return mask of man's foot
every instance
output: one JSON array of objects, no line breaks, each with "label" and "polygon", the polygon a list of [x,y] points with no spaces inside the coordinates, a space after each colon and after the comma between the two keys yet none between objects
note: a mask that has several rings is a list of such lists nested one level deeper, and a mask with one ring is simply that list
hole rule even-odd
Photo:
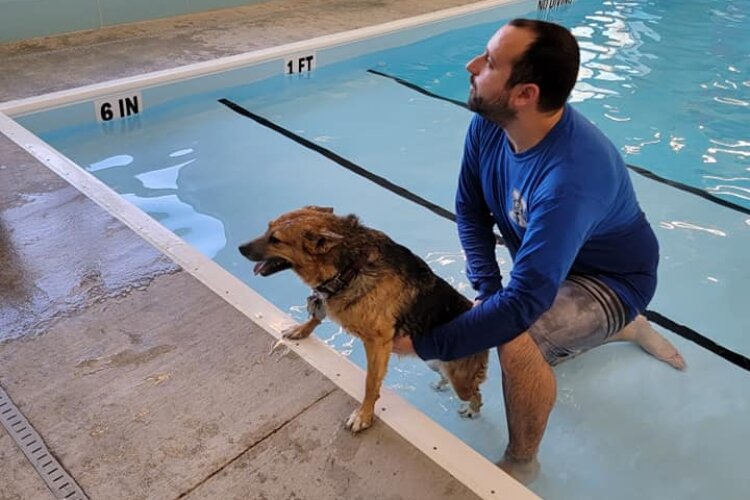
[{"label": "man's foot", "polygon": [[684,359],[677,349],[665,338],[653,329],[645,317],[639,315],[628,325],[610,340],[615,341],[631,341],[636,343],[644,350],[658,359],[679,370],[683,370],[687,367]]},{"label": "man's foot", "polygon": [[536,457],[528,461],[520,461],[511,458],[506,454],[497,464],[502,470],[524,485],[528,485],[536,479],[540,470],[540,465]]}]

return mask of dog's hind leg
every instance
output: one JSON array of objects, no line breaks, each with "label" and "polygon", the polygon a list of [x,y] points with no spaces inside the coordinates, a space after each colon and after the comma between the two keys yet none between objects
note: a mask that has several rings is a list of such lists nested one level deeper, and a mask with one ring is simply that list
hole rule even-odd
[{"label": "dog's hind leg", "polygon": [[321,320],[315,317],[311,317],[304,323],[298,324],[283,331],[282,334],[284,338],[295,340],[303,339],[309,336],[318,325],[321,324]]},{"label": "dog's hind leg", "polygon": [[464,418],[470,418],[468,419],[479,417],[482,405],[482,396],[477,387],[463,387],[456,389],[456,385],[455,387],[457,396],[462,400],[462,403],[458,410],[459,415]]},{"label": "dog's hind leg", "polygon": [[393,342],[389,340],[383,343],[382,338],[364,340],[364,344],[367,358],[367,368],[365,396],[361,406],[352,413],[347,420],[346,427],[355,433],[364,430],[372,425],[374,414],[374,406],[380,395],[379,393],[387,368]]},{"label": "dog's hind leg", "polygon": [[472,419],[473,418],[477,418],[480,414],[481,408],[483,404],[481,392],[477,389],[467,401],[463,401],[458,411],[459,415],[464,418]]},{"label": "dog's hind leg", "polygon": [[458,411],[459,415],[464,418],[474,418],[479,416],[482,404],[482,396],[480,390],[480,386],[486,379],[487,375],[488,355],[488,350],[480,353],[445,364],[453,388],[457,395],[463,402]]},{"label": "dog's hind leg", "polygon": [[443,362],[436,360],[428,360],[425,362],[427,366],[439,375],[440,379],[430,384],[431,388],[436,391],[445,391],[450,384],[449,380],[445,375],[442,369]]}]

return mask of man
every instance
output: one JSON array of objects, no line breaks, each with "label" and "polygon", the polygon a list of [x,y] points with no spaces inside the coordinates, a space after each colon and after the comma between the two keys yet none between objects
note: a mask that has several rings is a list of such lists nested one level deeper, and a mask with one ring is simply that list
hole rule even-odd
[{"label": "man", "polygon": [[[536,455],[556,397],[556,382],[551,366],[596,346],[613,341],[632,341],[675,368],[684,369],[685,363],[677,349],[651,328],[642,314],[655,292],[659,248],[654,234],[638,205],[624,161],[614,145],[592,124],[566,102],[575,83],[579,64],[579,50],[575,38],[564,27],[541,21],[513,20],[490,39],[484,53],[467,63],[471,84],[469,107],[476,112],[468,130],[456,199],[459,236],[467,258],[467,276],[478,294],[474,308],[423,337],[396,339],[394,351],[401,354],[417,353],[421,358],[451,360],[498,345],[509,439],[500,467],[525,484],[535,479],[539,469]],[[498,226],[514,261],[508,284],[503,288],[494,250],[493,224]]]}]

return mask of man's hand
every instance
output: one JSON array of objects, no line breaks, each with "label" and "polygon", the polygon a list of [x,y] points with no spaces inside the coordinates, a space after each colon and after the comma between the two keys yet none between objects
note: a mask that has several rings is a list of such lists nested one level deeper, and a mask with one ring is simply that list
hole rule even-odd
[{"label": "man's hand", "polygon": [[[393,343],[392,352],[399,355],[403,355],[416,356],[417,354],[413,347],[413,344],[410,337],[405,335],[401,335],[403,336],[398,336],[393,339]],[[474,308],[482,302],[481,300],[475,300],[473,304]]]},{"label": "man's hand", "polygon": [[394,338],[392,351],[396,354],[403,355],[409,355],[413,356],[416,355],[410,336],[403,335]]}]

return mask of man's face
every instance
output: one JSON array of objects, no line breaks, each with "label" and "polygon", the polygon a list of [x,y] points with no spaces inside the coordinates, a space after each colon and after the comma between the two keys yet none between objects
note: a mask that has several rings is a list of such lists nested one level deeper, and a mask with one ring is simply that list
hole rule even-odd
[{"label": "man's face", "polygon": [[528,30],[506,25],[497,32],[489,41],[485,52],[473,58],[466,66],[470,74],[470,92],[468,103],[470,109],[495,122],[502,126],[506,126],[516,118],[517,111],[511,102],[515,92],[513,88],[505,88],[512,71],[513,62],[517,60],[524,52],[533,39],[532,33]]}]

